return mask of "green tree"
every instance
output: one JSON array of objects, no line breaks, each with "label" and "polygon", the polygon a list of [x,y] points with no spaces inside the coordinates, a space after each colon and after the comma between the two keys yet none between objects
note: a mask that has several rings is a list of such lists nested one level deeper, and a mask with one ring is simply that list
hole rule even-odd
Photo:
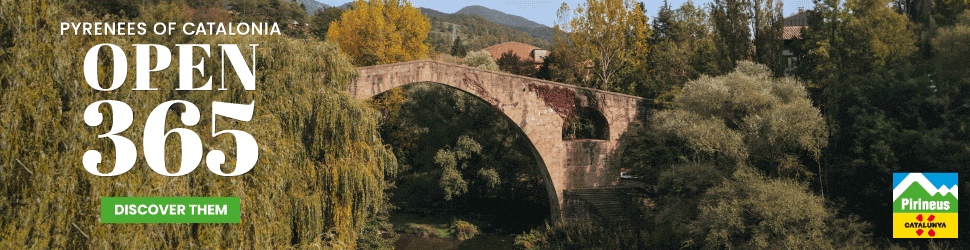
[{"label": "green tree", "polygon": [[328,7],[323,9],[319,10],[311,16],[310,21],[310,34],[317,38],[321,40],[326,40],[328,31],[329,33],[330,24],[340,18],[344,11],[343,9],[335,7]]},{"label": "green tree", "polygon": [[[467,135],[461,135],[453,146],[447,148],[439,149],[434,158],[434,162],[442,169],[441,176],[439,180],[439,186],[443,192],[445,200],[452,200],[454,197],[462,195],[468,192],[468,185],[460,171],[469,167],[469,162],[470,158],[481,153],[481,146]],[[491,178],[484,181],[495,183],[499,181]]]},{"label": "green tree", "polygon": [[739,165],[751,165],[775,177],[805,177],[814,175],[800,159],[804,156],[818,161],[822,150],[827,144],[827,127],[818,109],[813,107],[803,84],[791,78],[772,78],[772,73],[766,66],[742,61],[734,72],[717,78],[705,77],[689,82],[674,100],[673,109],[658,112],[653,123],[660,132],[675,135],[685,141],[688,147],[696,153],[695,159],[724,160]]},{"label": "green tree", "polygon": [[700,201],[698,218],[690,223],[698,244],[704,248],[745,249],[874,249],[868,235],[859,231],[867,231],[868,224],[852,218],[844,219],[837,218],[835,213],[826,207],[823,197],[812,194],[806,185],[791,180],[766,178],[757,172],[747,168],[740,168],[730,178],[707,190]]},{"label": "green tree", "polygon": [[589,72],[586,67],[586,63],[580,59],[582,59],[577,50],[569,41],[568,35],[560,29],[558,25],[553,29],[556,29],[554,39],[553,46],[544,60],[542,65],[536,73],[536,78],[576,85],[585,86]]},{"label": "green tree", "polygon": [[66,7],[74,7],[86,11],[90,11],[97,15],[104,15],[109,14],[129,18],[135,17],[140,15],[138,6],[141,4],[145,4],[146,1],[108,0],[78,0],[76,5]]},{"label": "green tree", "polygon": [[461,38],[462,37],[457,37],[451,47],[451,53],[449,53],[453,56],[460,57],[464,57],[467,55],[467,51],[462,43]]},{"label": "green tree", "polygon": [[834,131],[830,137],[831,147],[825,151],[823,162],[831,171],[826,174],[826,190],[830,190],[834,200],[844,201],[846,209],[875,224],[875,236],[882,238],[890,238],[890,223],[871,213],[891,208],[882,201],[890,198],[881,188],[892,184],[888,180],[876,179],[860,183],[848,183],[873,174],[889,174],[895,172],[955,172],[968,174],[965,162],[970,158],[970,133],[965,129],[970,123],[970,101],[967,80],[966,59],[960,56],[969,39],[970,14],[952,25],[939,28],[931,40],[933,56],[927,60],[916,58],[911,63],[924,63],[931,67],[910,66],[910,62],[898,63],[868,72],[862,72],[845,76],[838,82],[829,86],[822,100],[826,106],[825,113]]},{"label": "green tree", "polygon": [[496,62],[500,70],[513,74],[531,77],[535,75],[537,70],[536,65],[531,58],[519,58],[511,49],[501,55],[501,57]]},{"label": "green tree", "polygon": [[838,0],[816,1],[816,5],[809,19],[809,26],[803,30],[803,40],[796,56],[800,57],[796,75],[810,83],[810,85],[822,88],[828,93],[837,94],[838,89],[828,87],[854,74],[861,74],[881,71],[905,62],[916,51],[914,34],[910,29],[910,24],[905,15],[899,14],[888,6],[888,0],[869,1],[865,0],[850,0],[844,3]]},{"label": "green tree", "polygon": [[430,26],[428,19],[423,15],[406,0],[374,0],[367,2],[363,0],[356,0],[353,4],[353,9],[346,12],[336,21],[332,23],[328,31],[328,39],[337,43],[343,51],[352,57],[355,65],[364,66],[408,61],[427,57],[429,49],[424,42],[428,37]]},{"label": "green tree", "polygon": [[936,73],[941,81],[940,87],[947,90],[959,92],[970,91],[970,89],[960,90],[956,88],[970,86],[970,58],[964,55],[970,55],[970,39],[970,10],[968,10],[958,17],[954,26],[942,27],[935,33],[939,34],[932,41],[933,54],[935,55],[934,65],[936,68]]},{"label": "green tree", "polygon": [[689,44],[679,39],[685,38],[679,33],[686,31],[685,23],[678,19],[677,12],[671,9],[666,0],[653,21],[652,27],[654,31],[652,39],[652,50],[647,59],[650,70],[649,74],[650,80],[638,86],[638,95],[649,98],[662,98],[663,93],[668,93],[696,75],[689,63],[689,57],[691,53]]},{"label": "green tree", "polygon": [[671,9],[669,4],[667,0],[664,0],[664,4],[660,8],[657,13],[657,17],[652,20],[652,27],[653,31],[652,38],[654,41],[668,38],[677,30],[682,30],[681,23],[677,22],[674,10]]},{"label": "green tree", "polygon": [[754,49],[753,58],[756,62],[766,65],[773,71],[776,76],[782,76],[787,65],[782,54],[784,42],[782,39],[783,24],[784,19],[782,5],[781,1],[776,2],[773,0],[752,0],[750,8],[749,15],[752,19],[751,21],[754,41],[753,42]]},{"label": "green tree", "polygon": [[677,9],[677,14],[678,20],[684,24],[684,29],[680,31],[672,33],[674,40],[688,45],[687,50],[692,52],[689,58],[691,67],[700,75],[719,75],[723,72],[718,66],[719,59],[713,31],[714,29],[710,14],[707,13],[707,9],[700,6],[695,6],[691,3],[687,2]]},{"label": "green tree", "polygon": [[654,98],[657,105],[664,106],[669,106],[673,98],[686,82],[704,75],[721,75],[717,65],[721,61],[716,52],[712,32],[712,27],[706,9],[695,6],[690,2],[686,2],[675,11],[665,4],[657,13],[657,18],[653,20],[654,33],[651,52],[647,57],[647,65],[648,71],[644,74],[649,79],[638,85],[637,95],[649,98]]},{"label": "green tree", "polygon": [[716,45],[722,59],[718,65],[725,71],[734,68],[738,61],[746,60],[750,60],[751,42],[750,44],[751,25],[750,23],[751,17],[748,12],[750,8],[750,2],[743,0],[715,0],[710,6],[710,16],[714,29]]},{"label": "green tree", "polygon": [[[612,230],[635,232],[642,230],[650,233],[634,240],[615,234],[588,236],[567,225],[545,234],[548,242],[573,239],[580,243],[626,241],[637,246],[628,248],[701,248],[750,249],[787,248],[830,249],[834,248],[857,249],[869,248],[872,243],[866,233],[869,225],[850,216],[843,217],[827,206],[823,196],[814,194],[805,180],[817,174],[815,161],[827,144],[827,127],[818,109],[813,107],[804,86],[793,78],[775,78],[768,67],[742,60],[733,72],[717,77],[705,76],[687,83],[674,101],[671,109],[657,112],[648,122],[635,126],[627,134],[630,144],[622,159],[622,165],[635,168],[644,178],[646,192],[644,221],[640,229],[623,228]],[[602,228],[595,227],[584,231],[596,231]]]},{"label": "green tree", "polygon": [[804,42],[799,67],[799,76],[810,81],[821,90],[816,101],[822,106],[831,129],[829,140],[831,146],[824,151],[822,163],[826,170],[823,183],[828,197],[842,205],[846,211],[857,214],[875,225],[874,235],[878,238],[889,238],[891,234],[891,223],[873,213],[891,208],[882,202],[889,198],[882,189],[892,183],[885,179],[858,181],[874,174],[887,175],[893,172],[967,172],[963,159],[970,159],[966,127],[970,122],[968,118],[966,83],[959,82],[967,70],[960,67],[964,60],[957,54],[966,48],[960,25],[942,28],[921,35],[929,35],[931,58],[913,56],[917,34],[910,29],[912,25],[905,16],[886,6],[887,1],[819,1],[810,20],[810,26],[803,32]]},{"label": "green tree", "polygon": [[946,26],[950,25],[955,24],[958,17],[963,14],[965,10],[970,10],[970,1],[966,0],[935,0],[933,8],[934,12],[934,20],[940,25]]},{"label": "green tree", "polygon": [[[818,109],[812,106],[802,83],[790,78],[774,78],[767,66],[741,61],[733,73],[713,78],[705,77],[689,82],[675,99],[673,109],[658,112],[650,123],[650,130],[637,135],[632,141],[641,148],[623,160],[647,168],[642,170],[658,177],[652,180],[657,208],[651,214],[661,235],[652,239],[652,244],[667,247],[740,248],[770,248],[774,247],[801,248],[864,248],[871,244],[864,232],[868,226],[849,218],[839,218],[831,209],[826,207],[822,197],[812,194],[804,181],[817,174],[804,159],[818,160],[827,143],[827,127]],[[840,228],[833,226],[847,224],[852,228]]]},{"label": "green tree", "polygon": [[[438,213],[445,214],[461,211],[465,214],[474,213],[492,215],[502,214],[502,219],[511,217],[520,224],[538,225],[548,214],[548,193],[534,157],[529,149],[531,142],[502,114],[479,98],[455,88],[435,83],[418,83],[402,87],[401,93],[404,97],[398,112],[390,115],[398,117],[382,125],[381,134],[393,148],[401,169],[394,181],[397,188],[392,190],[392,202],[406,213]],[[517,224],[504,219],[501,221],[491,221],[492,225]],[[383,93],[374,100],[385,98]]]},{"label": "green tree", "polygon": [[226,3],[229,9],[236,12],[239,21],[254,22],[278,22],[283,30],[285,24],[293,23],[295,21],[299,23],[305,23],[308,16],[305,9],[301,7],[299,3],[295,1],[283,0],[227,0]]}]

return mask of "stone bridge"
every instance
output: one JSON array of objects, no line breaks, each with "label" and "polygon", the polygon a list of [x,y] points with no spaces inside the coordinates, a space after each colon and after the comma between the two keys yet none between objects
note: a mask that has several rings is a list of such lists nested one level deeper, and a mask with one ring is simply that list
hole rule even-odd
[{"label": "stone bridge", "polygon": [[[564,191],[577,188],[604,187],[618,185],[620,156],[623,150],[620,139],[637,117],[639,104],[643,99],[639,97],[570,85],[431,60],[420,60],[407,62],[372,66],[359,68],[359,78],[350,84],[348,92],[358,98],[369,98],[394,88],[413,83],[430,82],[442,84],[462,90],[490,104],[505,115],[532,142],[531,150],[545,179],[553,218],[558,219],[562,214]],[[597,131],[602,131],[601,139],[563,140],[564,121],[580,109],[594,112],[599,118]]]}]

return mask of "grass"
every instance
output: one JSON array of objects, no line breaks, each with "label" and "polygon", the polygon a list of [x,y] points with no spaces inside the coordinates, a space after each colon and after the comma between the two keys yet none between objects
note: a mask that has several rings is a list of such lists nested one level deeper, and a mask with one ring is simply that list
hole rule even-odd
[{"label": "grass", "polygon": [[398,232],[421,234],[428,231],[430,234],[440,238],[449,238],[453,236],[450,230],[451,225],[450,220],[443,218],[433,216],[423,217],[418,215],[398,213],[393,213],[390,217],[390,221],[393,225],[393,229]]},{"label": "grass", "polygon": [[[481,233],[477,225],[482,225],[481,221],[463,219],[447,216],[438,216],[434,215],[428,216],[423,216],[414,214],[400,213],[391,213],[389,220],[396,232],[415,234],[423,236],[435,236],[441,238],[454,238],[462,240],[461,238],[471,238]],[[464,235],[455,235],[457,231],[464,232]],[[456,232],[456,223],[461,226]]]}]

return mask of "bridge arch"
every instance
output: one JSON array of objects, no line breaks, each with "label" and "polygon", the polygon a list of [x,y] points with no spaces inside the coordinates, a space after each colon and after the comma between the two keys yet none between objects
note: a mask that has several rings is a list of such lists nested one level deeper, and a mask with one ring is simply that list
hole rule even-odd
[{"label": "bridge arch", "polygon": [[589,139],[598,140],[609,140],[609,124],[604,115],[594,108],[588,107],[578,107],[565,120],[563,131],[563,140]]},{"label": "bridge arch", "polygon": [[[527,155],[531,156],[536,161],[534,166],[538,168],[539,173],[542,177],[550,207],[550,216],[555,217],[559,212],[559,206],[560,202],[547,167],[546,167],[544,162],[535,145],[530,141],[525,143],[528,151]],[[382,93],[386,93],[391,90],[404,87],[413,84],[427,83],[440,85],[449,88],[457,90],[474,98],[483,103],[488,103],[485,100],[475,95],[464,90],[460,89],[444,84],[436,82],[417,82],[390,89]],[[512,125],[511,132],[517,134],[523,138],[529,138],[517,125]],[[502,112],[495,110],[504,120],[510,124],[515,124],[513,120]]]},{"label": "bridge arch", "polygon": [[[348,93],[360,99],[369,98],[394,88],[417,82],[433,82],[456,88],[479,98],[495,108],[514,124],[530,141],[541,170],[546,176],[550,199],[550,212],[554,220],[560,219],[563,202],[563,191],[569,189],[617,185],[619,175],[619,138],[636,118],[639,104],[643,99],[637,97],[520,76],[431,60],[414,61],[365,67],[359,68],[359,77],[348,86]],[[578,107],[594,109],[603,115],[609,128],[607,140],[563,140],[562,133],[564,122]]]}]

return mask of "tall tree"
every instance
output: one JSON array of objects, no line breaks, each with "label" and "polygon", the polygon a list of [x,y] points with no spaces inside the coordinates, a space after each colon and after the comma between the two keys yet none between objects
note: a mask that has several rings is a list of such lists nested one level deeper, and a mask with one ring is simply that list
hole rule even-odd
[{"label": "tall tree", "polygon": [[236,12],[240,21],[255,22],[265,22],[263,21],[277,22],[282,24],[295,22],[304,23],[307,17],[306,10],[300,7],[298,2],[286,0],[227,0],[226,3],[230,9]]},{"label": "tall tree", "polygon": [[784,43],[782,36],[784,21],[782,5],[781,1],[776,2],[773,0],[752,0],[749,12],[751,18],[752,30],[754,33],[754,39],[753,43],[755,51],[753,59],[757,62],[766,65],[773,71],[776,76],[781,76],[787,66],[783,60],[782,53]]},{"label": "tall tree", "polygon": [[[890,222],[875,212],[891,209],[884,201],[889,198],[883,189],[892,183],[885,179],[876,179],[864,182],[857,180],[874,175],[888,175],[893,172],[966,172],[966,160],[970,155],[967,145],[967,109],[962,107],[959,95],[941,75],[926,70],[935,60],[924,61],[914,56],[916,37],[908,18],[889,5],[887,0],[816,1],[816,6],[809,18],[809,26],[803,32],[804,43],[798,52],[800,59],[796,74],[821,90],[815,101],[821,106],[832,132],[829,137],[831,147],[823,153],[823,164],[828,171],[825,175],[826,190],[835,201],[843,201],[846,209],[875,224],[875,236],[889,238],[891,234]],[[951,50],[937,52],[960,53],[966,43]],[[947,60],[949,65],[958,63]]]},{"label": "tall tree", "polygon": [[[589,74],[580,55],[578,55],[577,48],[573,46],[568,34],[562,30],[558,24],[553,27],[554,32],[553,41],[548,55],[544,60],[542,65],[536,74],[536,78],[575,85],[586,86],[585,82]],[[556,23],[564,23],[568,22],[569,18],[568,8],[561,8],[557,14],[559,19]],[[568,7],[566,4],[562,7]]]},{"label": "tall tree", "polygon": [[951,25],[957,22],[958,16],[962,15],[966,10],[970,9],[970,1],[966,0],[935,0],[934,7],[934,20],[940,25]]},{"label": "tall tree", "polygon": [[457,37],[454,41],[453,46],[452,44],[451,53],[449,53],[453,56],[460,57],[464,57],[467,55],[467,51],[463,44],[462,45],[461,37]]},{"label": "tall tree", "polygon": [[970,92],[970,57],[966,56],[970,54],[970,22],[970,11],[965,11],[964,14],[958,17],[954,26],[942,27],[936,33],[939,35],[932,40],[932,45],[935,56],[936,76],[947,84],[966,87],[966,91]]},{"label": "tall tree", "polygon": [[853,222],[840,219],[824,203],[824,196],[813,194],[805,183],[817,174],[815,161],[827,144],[827,126],[818,109],[813,105],[803,84],[792,78],[774,78],[768,67],[742,60],[734,71],[718,77],[701,77],[686,84],[670,109],[659,111],[647,122],[629,129],[630,144],[622,159],[623,165],[630,167],[643,176],[648,190],[656,190],[650,196],[656,204],[648,209],[645,227],[657,231],[652,248],[726,248],[759,249],[775,247],[794,248],[828,248],[845,245],[855,248],[865,247],[870,241],[863,232],[866,223],[853,223],[848,227],[831,227],[829,223],[846,223]]},{"label": "tall tree", "polygon": [[641,63],[635,58],[647,54],[649,50],[648,39],[652,33],[647,17],[641,7],[631,0],[589,0],[577,6],[575,10],[570,11],[568,5],[563,4],[558,13],[560,20],[569,20],[565,23],[556,23],[568,34],[569,40],[578,50],[584,58],[591,60],[593,64],[592,72],[594,77],[591,86],[596,88],[613,91],[632,92],[633,86],[621,86],[617,83],[624,82],[622,77],[633,77],[620,75],[624,72],[629,72]]},{"label": "tall tree", "polygon": [[321,40],[325,40],[329,31],[330,25],[333,22],[339,19],[344,12],[344,10],[340,8],[334,7],[328,7],[317,11],[310,19],[310,31],[311,35]]},{"label": "tall tree", "polygon": [[705,74],[710,75],[718,75],[719,71],[713,70],[720,61],[715,53],[711,34],[712,30],[706,9],[695,6],[691,2],[687,2],[675,10],[665,4],[657,13],[657,18],[653,20],[654,34],[652,41],[651,52],[647,57],[647,72],[642,75],[649,78],[637,87],[637,95],[648,98],[654,98],[659,105],[669,105],[672,98],[686,82]]},{"label": "tall tree", "polygon": [[332,23],[328,32],[328,39],[337,42],[343,52],[353,57],[355,65],[362,66],[408,61],[426,57],[430,48],[424,43],[428,36],[430,25],[427,17],[423,15],[406,0],[374,0],[368,1],[358,0],[353,3],[354,8],[343,14],[339,20]]},{"label": "tall tree", "polygon": [[653,31],[652,38],[655,40],[659,40],[665,38],[669,38],[675,30],[678,30],[680,23],[675,20],[676,13],[670,7],[667,0],[664,0],[664,4],[660,8],[657,13],[657,17],[652,20],[652,25]]},{"label": "tall tree", "polygon": [[710,15],[714,28],[715,39],[718,50],[723,58],[719,66],[725,70],[734,68],[737,61],[750,59],[751,46],[750,37],[751,32],[750,27],[749,3],[745,0],[715,0],[710,6]]},{"label": "tall tree", "polygon": [[513,74],[531,77],[535,75],[537,69],[534,62],[531,58],[519,58],[511,49],[501,55],[499,59],[495,62],[503,72],[504,71]]},{"label": "tall tree", "polygon": [[[911,24],[904,15],[896,12],[888,4],[890,0],[850,0],[843,3],[839,0],[816,0],[816,5],[809,18],[809,26],[803,30],[803,40],[797,52],[800,59],[796,75],[808,81],[812,85],[822,88],[826,88],[852,75],[879,71],[904,62],[916,51],[915,36],[910,28]],[[835,95],[843,90],[829,89]]]}]

